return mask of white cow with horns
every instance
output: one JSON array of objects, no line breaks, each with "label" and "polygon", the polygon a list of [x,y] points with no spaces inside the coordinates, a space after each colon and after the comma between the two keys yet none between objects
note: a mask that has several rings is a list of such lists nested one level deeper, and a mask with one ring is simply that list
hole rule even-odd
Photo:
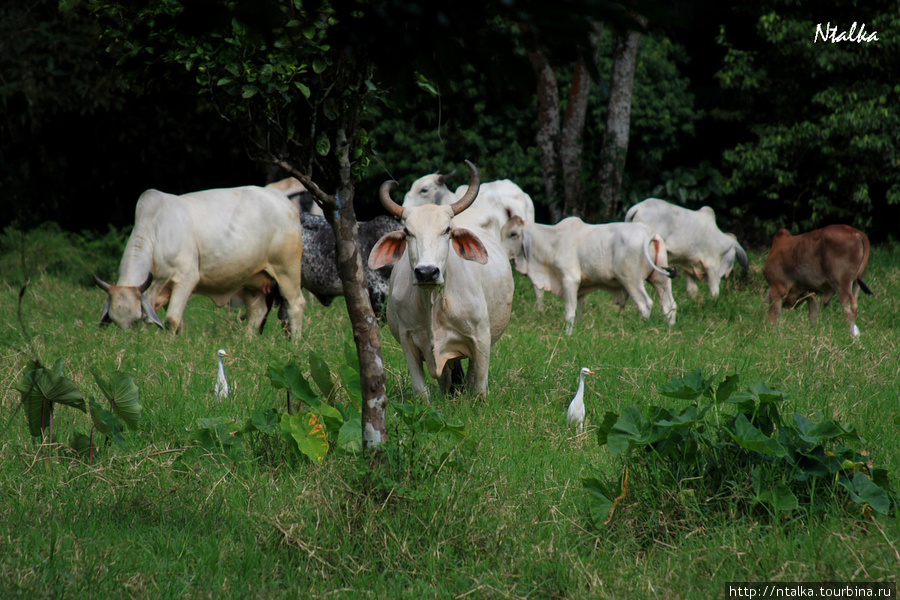
[{"label": "white cow with horns", "polygon": [[300,338],[305,301],[301,289],[301,272],[303,245],[299,213],[277,182],[265,187],[249,186],[201,191],[178,196],[151,189],[144,192],[138,200],[134,228],[123,254],[117,285],[112,285],[95,276],[95,283],[109,294],[100,317],[102,324],[112,322],[127,330],[142,320],[164,327],[156,311],[167,306],[166,326],[176,332],[183,330],[182,316],[191,294],[207,295],[219,306],[226,304],[236,292],[241,292],[246,303],[249,331],[258,331],[266,313],[265,293],[276,281],[281,294],[287,301],[291,333],[296,341]]},{"label": "white cow with horns", "polygon": [[749,262],[746,253],[733,235],[724,233],[717,227],[714,209],[705,206],[695,211],[655,198],[648,198],[629,209],[625,218],[625,222],[639,222],[648,225],[665,240],[671,265],[682,269],[688,276],[686,284],[689,296],[694,297],[698,292],[697,282],[707,280],[712,298],[718,297],[721,280],[731,274],[736,259],[745,272],[749,271]]},{"label": "white cow with horns", "polygon": [[427,396],[423,360],[431,377],[439,380],[444,393],[452,388],[461,370],[461,359],[468,358],[467,386],[472,393],[486,394],[491,347],[501,337],[509,323],[514,286],[508,258],[496,235],[478,226],[478,218],[467,220],[465,211],[479,194],[479,174],[475,166],[466,160],[470,173],[470,183],[467,193],[448,206],[431,204],[415,207],[401,207],[390,198],[390,189],[397,182],[389,181],[381,185],[380,198],[387,211],[402,220],[403,230],[386,234],[376,244],[369,255],[369,265],[373,270],[394,263],[387,303],[387,320],[393,335],[402,346],[416,394]]},{"label": "white cow with horns", "polygon": [[635,223],[586,224],[579,217],[568,217],[555,225],[529,224],[514,216],[502,227],[503,243],[514,260],[518,271],[529,276],[534,285],[563,298],[565,302],[566,333],[571,334],[583,311],[584,296],[593,290],[602,289],[611,291],[614,301],[623,308],[629,296],[636,304],[643,318],[649,318],[653,302],[643,285],[648,279],[657,291],[663,312],[670,326],[675,325],[676,305],[672,293],[671,279],[676,271],[668,268],[665,242],[647,226]]}]

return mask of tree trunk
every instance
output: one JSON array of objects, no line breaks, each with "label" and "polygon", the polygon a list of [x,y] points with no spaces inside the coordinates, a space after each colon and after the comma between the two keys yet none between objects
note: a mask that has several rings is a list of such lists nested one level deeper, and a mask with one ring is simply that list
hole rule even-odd
[{"label": "tree trunk", "polygon": [[557,186],[562,171],[558,149],[560,137],[559,100],[556,74],[545,53],[527,24],[520,23],[519,28],[523,35],[523,42],[536,77],[538,108],[536,143],[538,147],[546,200],[553,222],[558,222],[564,215],[559,206]]},{"label": "tree trunk", "polygon": [[[601,216],[604,221],[611,221],[616,218],[619,208],[622,181],[628,146],[630,125],[630,116],[636,60],[641,41],[641,32],[630,30],[623,33],[616,33],[610,95],[608,102],[607,123],[601,153],[601,162],[598,175],[598,181],[601,191]],[[642,26],[647,21],[642,17],[637,17]]]},{"label": "tree trunk", "polygon": [[[582,137],[592,85],[592,80],[586,64],[586,58],[582,55],[575,64],[572,82],[563,123],[561,138],[559,146],[561,167],[564,181],[565,208],[563,212],[567,215],[583,216],[585,203],[582,197],[582,160],[583,146]],[[592,61],[596,59],[602,26],[601,24],[594,24],[594,31],[590,36],[592,55],[588,59]]]},{"label": "tree trunk", "polygon": [[358,237],[358,225],[353,204],[354,194],[350,157],[350,145],[346,132],[356,130],[352,125],[345,122],[340,125],[335,137],[340,182],[336,195],[327,195],[304,173],[285,161],[275,159],[276,163],[301,181],[322,204],[325,217],[333,229],[335,239],[337,268],[340,276],[359,361],[362,397],[361,418],[364,449],[374,449],[386,440],[386,408],[387,404],[384,368],[378,324],[369,298]]}]

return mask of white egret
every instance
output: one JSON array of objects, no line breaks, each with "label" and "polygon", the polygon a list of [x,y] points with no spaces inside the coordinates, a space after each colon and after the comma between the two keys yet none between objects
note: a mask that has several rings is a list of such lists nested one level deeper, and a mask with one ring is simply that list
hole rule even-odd
[{"label": "white egret", "polygon": [[593,371],[586,367],[582,367],[580,371],[580,376],[577,391],[568,408],[567,415],[567,427],[577,427],[579,431],[583,430],[583,423],[585,418],[584,391],[584,379],[586,374],[594,375]]},{"label": "white egret", "polygon": [[219,349],[217,353],[218,365],[218,372],[217,381],[215,387],[215,393],[221,400],[229,396],[230,388],[225,374],[223,362],[223,357],[231,356],[223,349]]}]

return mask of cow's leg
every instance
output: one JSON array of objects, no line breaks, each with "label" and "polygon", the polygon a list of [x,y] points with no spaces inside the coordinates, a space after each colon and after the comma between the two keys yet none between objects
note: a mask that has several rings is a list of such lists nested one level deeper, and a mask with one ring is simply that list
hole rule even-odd
[{"label": "cow's leg", "polygon": [[686,273],[686,290],[689,297],[694,298],[698,295],[699,289],[697,281],[692,275]]},{"label": "cow's leg", "polygon": [[677,308],[672,291],[672,283],[671,279],[655,271],[654,271],[649,280],[657,292],[661,308],[670,327],[675,325]]},{"label": "cow's leg", "polygon": [[474,345],[474,355],[469,358],[469,362],[467,376],[467,386],[470,393],[481,396],[486,395],[487,390],[489,366],[490,362],[490,334],[489,328],[485,335],[483,334],[476,339]]},{"label": "cow's leg", "polygon": [[[819,300],[816,295],[812,295],[807,298],[808,308],[808,313],[810,321],[815,322],[818,318],[820,311]],[[827,304],[827,301],[823,303],[823,304]]]},{"label": "cow's leg", "polygon": [[562,295],[564,302],[564,312],[566,323],[566,334],[571,336],[573,332],[576,320],[578,297],[578,282],[572,278],[564,277],[562,283]]},{"label": "cow's leg", "polygon": [[262,328],[265,319],[268,313],[268,307],[266,301],[265,295],[261,290],[243,289],[243,298],[246,309],[246,318],[249,331],[251,334],[258,333],[262,334]]},{"label": "cow's leg", "polygon": [[401,344],[410,374],[413,390],[416,395],[427,399],[429,396],[426,384],[425,374],[423,364],[424,358],[418,348],[407,334]]},{"label": "cow's leg", "polygon": [[533,285],[533,288],[535,296],[535,307],[536,311],[540,312],[544,310],[544,305],[543,290],[538,287],[537,285]]},{"label": "cow's leg", "polygon": [[443,394],[455,394],[460,391],[465,380],[464,370],[462,364],[462,359],[456,358],[446,362],[443,370],[439,379],[440,388]]},{"label": "cow's leg", "polygon": [[306,300],[301,287],[301,275],[298,268],[295,273],[293,269],[276,270],[273,276],[277,283],[280,293],[287,305],[286,309],[291,333],[292,340],[299,341],[302,336],[302,322],[306,304]]},{"label": "cow's leg", "polygon": [[713,271],[707,269],[707,276],[710,293],[712,298],[717,298],[719,294],[720,290],[720,278],[717,274],[713,274]]},{"label": "cow's leg", "polygon": [[852,284],[849,284],[840,286],[838,297],[846,317],[851,334],[855,336],[859,335],[859,331],[856,327],[855,322],[858,316],[858,303],[857,298],[853,292]]},{"label": "cow's leg", "polygon": [[166,313],[166,327],[176,333],[181,333],[184,331],[183,316],[187,303],[198,280],[197,278],[192,278],[188,281],[182,281],[174,284],[170,295]]},{"label": "cow's leg", "polygon": [[636,305],[642,317],[646,320],[650,316],[653,304],[653,301],[647,293],[644,285],[644,281],[640,279],[636,281],[626,281],[622,284],[629,296]]},{"label": "cow's leg", "polygon": [[580,322],[583,316],[584,312],[584,306],[586,294],[582,294],[578,296],[576,310],[576,316],[575,318],[576,322]]},{"label": "cow's leg", "polygon": [[788,290],[773,286],[768,291],[766,298],[770,305],[768,313],[768,320],[770,324],[774,324],[780,316],[782,308],[782,304],[787,291]]}]

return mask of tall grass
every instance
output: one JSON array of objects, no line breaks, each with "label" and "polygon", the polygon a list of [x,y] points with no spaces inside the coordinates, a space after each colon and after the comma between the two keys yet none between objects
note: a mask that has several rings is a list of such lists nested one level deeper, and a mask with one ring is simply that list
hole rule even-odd
[{"label": "tall grass", "polygon": [[[632,484],[610,524],[599,530],[590,525],[582,477],[620,478],[624,464],[597,446],[596,429],[605,411],[666,402],[655,390],[660,383],[696,368],[740,374],[744,382],[760,380],[791,395],[789,410],[852,422],[866,439],[872,460],[896,477],[900,474],[900,443],[896,434],[900,385],[897,248],[876,248],[866,280],[876,295],[860,298],[860,340],[849,337],[839,308],[828,307],[817,324],[809,324],[804,310],[786,312],[777,328],[764,325],[762,254],[751,254],[753,273],[727,282],[719,300],[686,298],[683,281],[677,280],[678,324],[670,330],[656,306],[651,320],[642,322],[633,304],[620,311],[602,291],[587,297],[585,316],[572,337],[565,336],[561,300],[548,295],[546,311],[536,314],[528,280],[517,276],[511,326],[493,349],[488,397],[442,397],[433,383],[431,404],[471,433],[459,448],[442,441],[435,453],[450,452],[440,467],[405,471],[389,460],[371,466],[367,457],[332,455],[321,465],[285,461],[277,448],[251,444],[251,461],[240,469],[196,446],[197,418],[221,415],[242,421],[251,410],[283,406],[284,396],[272,389],[265,375],[268,363],[300,362],[313,350],[334,367],[340,364],[350,325],[340,298],[328,309],[310,300],[301,343],[287,341],[273,321],[261,337],[248,336],[236,309],[216,309],[205,297],[192,299],[185,316],[186,332],[178,337],[149,327],[129,332],[97,327],[103,293],[87,285],[93,264],[78,272],[33,272],[23,303],[25,326],[34,341],[27,347],[15,316],[20,274],[8,266],[21,262],[13,249],[0,256],[0,553],[0,597],[259,598],[338,597],[451,598],[707,598],[721,595],[728,581],[896,581],[900,572],[900,529],[894,518],[866,517],[841,511],[785,516],[736,509],[723,515],[683,502],[677,511],[648,489]],[[145,416],[129,450],[105,446],[93,463],[78,459],[58,447],[38,446],[30,437],[14,386],[34,354],[47,364],[64,357],[67,374],[89,395],[100,396],[89,370],[131,372],[140,387]],[[385,326],[382,333],[389,399],[395,402],[414,402],[402,351]],[[587,429],[579,436],[565,428],[565,409],[575,390],[581,365],[597,371],[586,383]],[[87,416],[60,406],[55,424],[58,441],[90,427]],[[217,348],[233,355],[226,365],[234,393],[222,402],[214,396]],[[407,434],[389,411],[390,440],[398,443]],[[84,250],[63,239],[53,251],[60,255]]]}]

